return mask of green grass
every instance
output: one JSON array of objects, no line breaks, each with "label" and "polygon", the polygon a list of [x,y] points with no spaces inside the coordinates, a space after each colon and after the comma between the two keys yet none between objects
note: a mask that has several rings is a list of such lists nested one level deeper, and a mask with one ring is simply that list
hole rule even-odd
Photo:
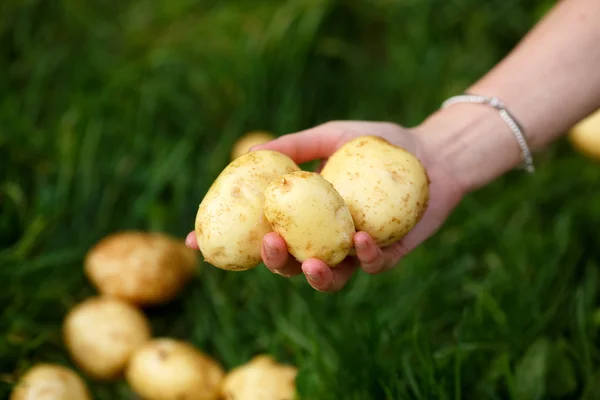
[{"label": "green grass", "polygon": [[[72,366],[59,335],[62,318],[74,304],[95,293],[82,274],[82,258],[88,248],[108,233],[131,228],[165,231],[181,238],[192,229],[197,206],[211,182],[228,162],[229,148],[236,137],[251,129],[267,129],[283,135],[331,119],[361,118],[416,125],[448,96],[458,93],[505,55],[549,6],[551,1],[488,0],[424,1],[309,0],[291,1],[77,1],[5,0],[0,3],[0,374],[0,397],[6,397],[17,375],[36,361],[53,361]],[[539,171],[533,178],[516,171],[465,199],[442,230],[390,272],[380,276],[357,275],[343,292],[333,295],[314,292],[301,277],[287,280],[260,268],[244,273],[230,273],[200,264],[198,275],[177,300],[167,306],[148,310],[155,333],[189,340],[230,368],[264,351],[300,367],[298,386],[303,399],[597,399],[600,395],[599,280],[600,166],[574,153],[563,140],[537,157]],[[133,399],[124,382],[104,384],[88,381],[97,399]]]}]

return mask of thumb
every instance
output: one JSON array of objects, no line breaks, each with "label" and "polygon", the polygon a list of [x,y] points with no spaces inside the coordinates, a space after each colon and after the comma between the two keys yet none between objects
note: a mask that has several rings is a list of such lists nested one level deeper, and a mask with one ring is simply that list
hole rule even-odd
[{"label": "thumb", "polygon": [[270,150],[277,151],[286,155],[298,164],[318,159],[327,158],[338,149],[346,135],[344,130],[335,128],[328,124],[324,124],[316,127],[295,133],[281,136],[267,143],[255,146],[250,150]]}]

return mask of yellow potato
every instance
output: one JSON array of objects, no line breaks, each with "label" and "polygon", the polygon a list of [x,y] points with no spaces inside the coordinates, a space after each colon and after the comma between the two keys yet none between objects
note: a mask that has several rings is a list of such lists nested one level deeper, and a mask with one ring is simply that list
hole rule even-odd
[{"label": "yellow potato", "polygon": [[199,206],[195,224],[195,232],[198,245],[205,260],[214,266],[225,270],[240,271],[254,268],[262,262],[261,253],[262,237],[272,230],[263,213],[264,197],[264,190],[271,181],[285,174],[300,170],[299,166],[286,156],[275,151],[261,150],[247,153],[232,161],[221,173],[209,189]]},{"label": "yellow potato", "polygon": [[362,136],[346,143],[330,157],[320,174],[333,185],[341,195],[349,208],[357,231],[363,231],[369,234],[381,248],[402,239],[417,223],[422,217],[427,207],[429,198],[429,180],[425,169],[414,155],[402,148],[391,144],[382,138],[374,136]]},{"label": "yellow potato", "polygon": [[157,338],[147,343],[134,354],[130,361],[125,374],[127,382],[136,394],[146,400],[176,400],[180,399],[193,400],[218,400],[219,387],[225,375],[225,371],[219,363],[190,344],[182,341],[169,338]]},{"label": "yellow potato", "polygon": [[600,161],[600,109],[599,109],[573,126],[570,131],[568,137],[573,147],[586,156],[594,160]]},{"label": "yellow potato", "polygon": [[329,182],[316,172],[298,171],[283,176],[271,182],[265,191],[265,200],[264,213],[272,228],[276,232],[284,239],[288,246],[289,253],[302,262],[309,258],[317,258],[331,266],[335,266],[345,259],[352,247],[355,230],[351,214],[347,206],[340,195]]},{"label": "yellow potato", "polygon": [[192,278],[198,263],[197,252],[186,247],[183,240],[176,239],[166,234],[155,232],[126,231],[109,235],[97,243],[88,253],[85,260],[84,269],[88,278],[101,294],[117,297],[132,303],[144,306],[164,303],[174,298],[188,281]]},{"label": "yellow potato", "polygon": [[231,370],[226,376],[221,386],[221,396],[222,400],[295,400],[297,397],[296,384],[295,380],[298,372],[297,368],[293,366],[278,363],[269,356],[265,355],[261,355],[255,357],[247,363]]},{"label": "yellow potato", "polygon": [[66,347],[75,363],[92,378],[100,380],[107,380],[119,378],[133,352],[151,338],[151,329],[146,316],[134,306],[116,298],[106,297],[94,297],[86,300],[74,307],[66,316],[63,325],[63,336]]},{"label": "yellow potato", "polygon": [[82,378],[72,370],[61,365],[48,363],[42,363],[33,366],[23,375],[13,389],[10,396],[10,400],[93,400],[89,390]]},{"label": "yellow potato", "polygon": [[254,146],[266,143],[276,138],[275,136],[268,132],[262,131],[252,131],[247,133],[238,139],[234,144],[231,154],[231,161],[237,158],[241,155],[246,153]]}]

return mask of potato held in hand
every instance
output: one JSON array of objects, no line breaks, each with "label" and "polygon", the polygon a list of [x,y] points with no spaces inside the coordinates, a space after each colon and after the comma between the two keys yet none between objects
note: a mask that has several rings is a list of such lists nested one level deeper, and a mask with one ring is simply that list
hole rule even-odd
[{"label": "potato held in hand", "polygon": [[349,208],[357,231],[363,231],[369,234],[381,248],[402,239],[417,223],[422,217],[427,207],[429,198],[429,181],[425,169],[414,155],[402,148],[393,145],[380,137],[372,136],[362,136],[348,142],[331,156],[322,170],[321,175],[332,184],[341,195]]},{"label": "potato held in hand", "polygon": [[22,376],[10,395],[10,400],[92,400],[92,397],[84,381],[80,376],[70,369],[60,365],[47,363],[42,363],[32,367]]},{"label": "potato held in hand", "polygon": [[250,362],[232,369],[225,378],[221,386],[221,398],[224,400],[295,400],[297,397],[296,385],[295,381],[298,372],[296,367],[278,363],[269,356],[265,355],[261,355],[253,358]]},{"label": "potato held in hand", "polygon": [[193,250],[186,247],[184,241],[159,232],[124,231],[107,236],[98,242],[87,254],[84,267],[86,275],[100,293],[119,298],[138,305],[152,305],[164,303],[174,298],[188,281],[192,278],[198,264],[197,253]]},{"label": "potato held in hand", "polygon": [[298,260],[302,262],[309,258],[316,258],[331,266],[335,266],[345,259],[352,247],[355,230],[350,211],[340,195],[329,182],[317,173],[304,171],[298,171],[283,176],[271,182],[265,191],[265,203],[264,212],[267,219],[275,232],[279,234],[287,243],[289,252]]},{"label": "potato held in hand", "polygon": [[272,230],[263,213],[264,199],[264,190],[271,181],[283,175],[301,169],[290,158],[278,152],[266,150],[260,150],[244,154],[233,161],[223,170],[209,189],[199,206],[195,224],[195,232],[198,246],[205,260],[214,266],[225,270],[241,271],[253,268],[262,262],[261,253],[262,237]]},{"label": "potato held in hand", "polygon": [[226,373],[219,363],[190,344],[182,341],[169,338],[158,338],[149,342],[137,351],[131,359],[126,372],[126,380],[133,390],[142,398],[146,400],[176,400],[180,399],[193,400],[217,400],[220,385]]},{"label": "potato held in hand", "polygon": [[136,349],[151,338],[151,329],[146,316],[134,306],[116,298],[104,297],[95,297],[86,300],[72,309],[66,317],[63,326],[63,333],[65,345],[74,361],[82,370],[95,379],[107,380],[116,378],[120,376],[130,357]]}]

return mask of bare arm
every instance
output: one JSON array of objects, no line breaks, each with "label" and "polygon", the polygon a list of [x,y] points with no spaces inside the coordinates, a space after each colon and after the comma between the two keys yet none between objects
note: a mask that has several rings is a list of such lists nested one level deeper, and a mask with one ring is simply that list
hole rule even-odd
[{"label": "bare arm", "polygon": [[[530,147],[534,151],[542,148],[566,132],[571,126],[600,107],[600,0],[563,0],[535,27],[507,57],[481,79],[468,89],[471,94],[499,97],[525,129]],[[520,149],[509,129],[494,110],[486,106],[473,104],[457,104],[435,113],[416,129],[422,137],[427,147],[435,149],[442,157],[461,182],[467,192],[484,185],[500,175],[520,164]]]}]

